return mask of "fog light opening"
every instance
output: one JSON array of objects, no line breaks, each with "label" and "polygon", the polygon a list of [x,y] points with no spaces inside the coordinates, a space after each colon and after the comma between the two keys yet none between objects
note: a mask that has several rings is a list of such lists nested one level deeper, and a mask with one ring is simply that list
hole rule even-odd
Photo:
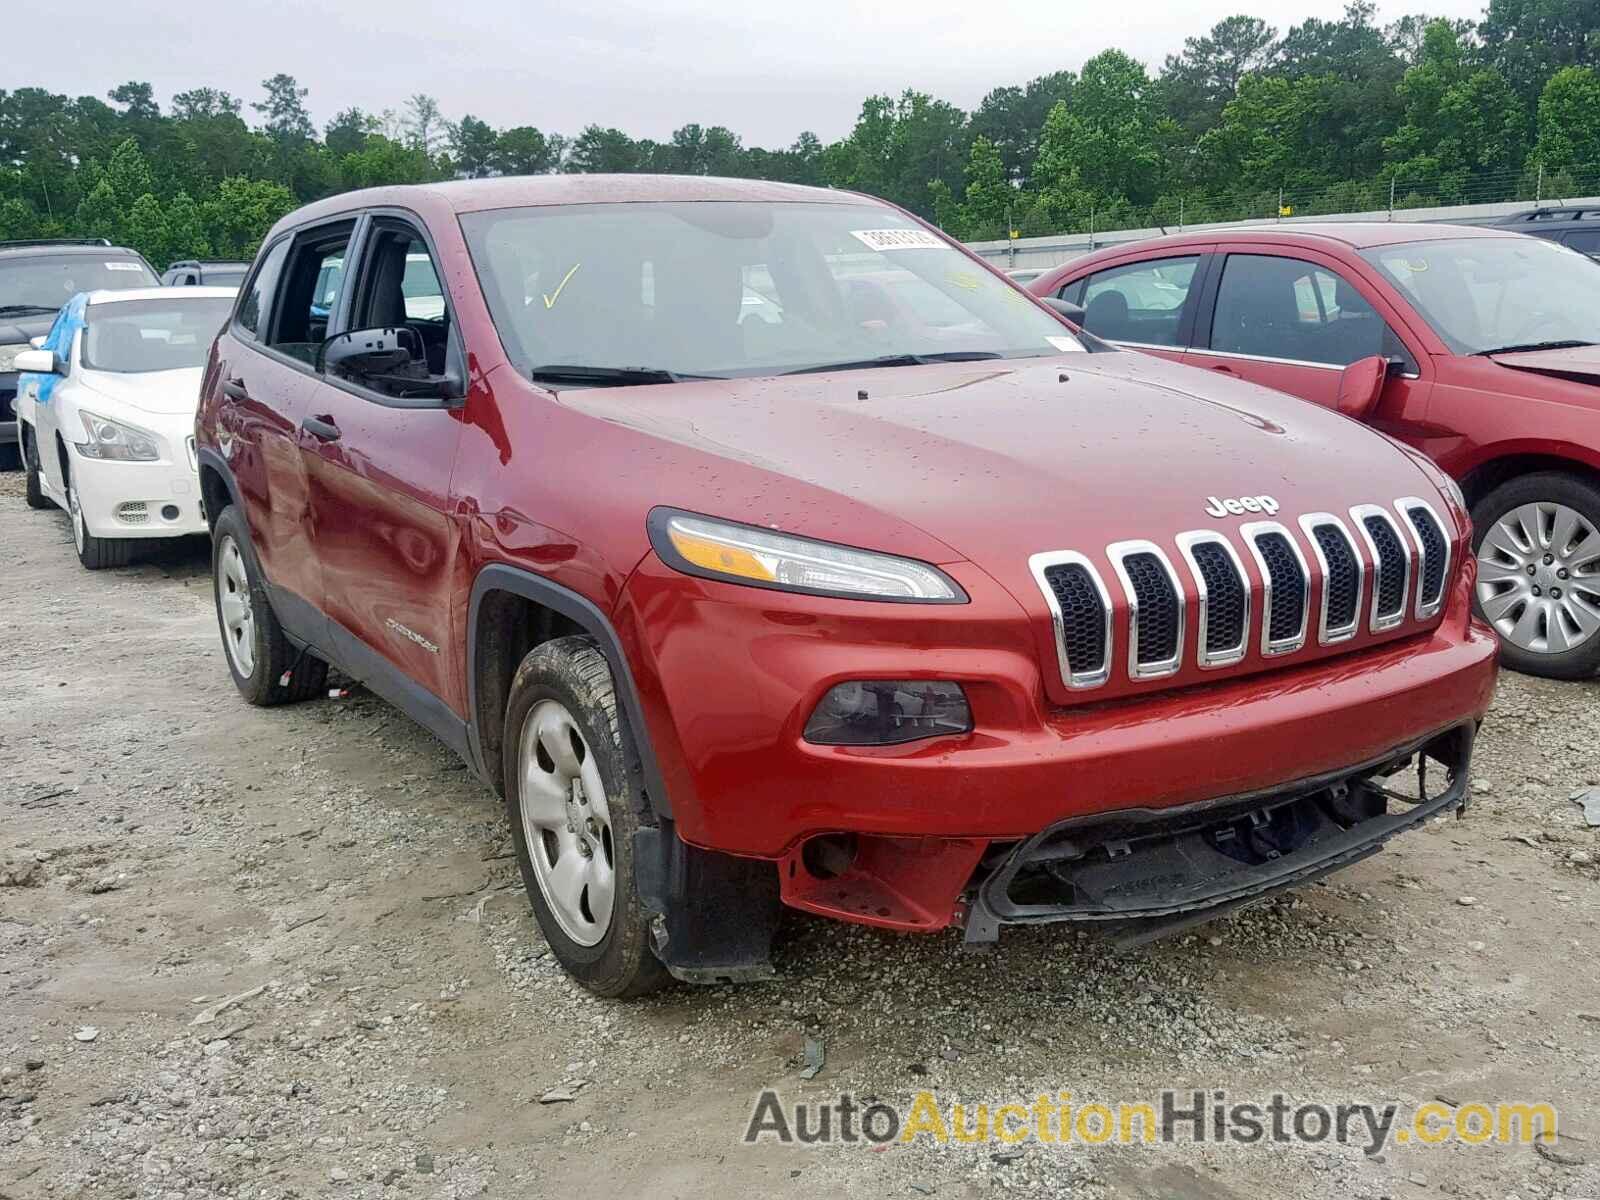
[{"label": "fog light opening", "polygon": [[176,521],[180,515],[180,510],[177,505],[171,504],[166,504],[161,510],[162,518],[168,521]]},{"label": "fog light opening", "polygon": [[892,745],[938,736],[971,732],[973,725],[967,698],[960,684],[949,681],[907,680],[862,680],[837,684],[826,693],[805,726],[804,739],[812,744],[849,746]]},{"label": "fog light opening", "polygon": [[808,840],[802,848],[801,859],[806,871],[817,879],[833,879],[845,873],[854,865],[858,852],[857,836],[849,833],[822,835]]}]

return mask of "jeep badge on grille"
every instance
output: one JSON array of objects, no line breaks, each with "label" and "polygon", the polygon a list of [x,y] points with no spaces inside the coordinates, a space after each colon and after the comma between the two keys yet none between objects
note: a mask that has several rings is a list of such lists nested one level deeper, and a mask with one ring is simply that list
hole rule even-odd
[{"label": "jeep badge on grille", "polygon": [[1242,515],[1248,513],[1265,513],[1271,515],[1279,511],[1280,505],[1272,495],[1258,495],[1235,498],[1221,499],[1214,496],[1208,496],[1205,511],[1210,515],[1218,518],[1230,515]]}]

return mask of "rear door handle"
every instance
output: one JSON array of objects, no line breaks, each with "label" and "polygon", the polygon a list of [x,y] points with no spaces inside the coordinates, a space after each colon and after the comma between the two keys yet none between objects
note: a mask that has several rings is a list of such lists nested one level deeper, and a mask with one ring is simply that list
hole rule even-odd
[{"label": "rear door handle", "polygon": [[221,385],[222,394],[231,399],[244,401],[250,399],[248,391],[242,379],[224,379]]},{"label": "rear door handle", "polygon": [[318,439],[325,442],[338,440],[341,435],[337,425],[328,417],[307,417],[302,420],[301,429]]}]

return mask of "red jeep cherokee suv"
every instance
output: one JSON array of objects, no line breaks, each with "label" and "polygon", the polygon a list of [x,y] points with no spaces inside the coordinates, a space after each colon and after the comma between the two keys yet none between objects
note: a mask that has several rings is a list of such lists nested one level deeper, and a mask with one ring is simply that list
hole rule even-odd
[{"label": "red jeep cherokee suv", "polygon": [[1578,252],[1504,228],[1370,222],[1209,230],[1107,248],[1037,277],[1029,290],[1084,306],[1085,329],[1119,344],[1275,388],[1348,413],[1425,452],[1461,483],[1476,526],[1477,603],[1503,638],[1504,663],[1519,670],[1557,678],[1588,678],[1600,670],[1600,264]]},{"label": "red jeep cherokee suv", "polygon": [[558,959],[595,992],[634,995],[663,980],[761,977],[781,905],[904,931],[963,927],[968,943],[992,943],[1004,922],[1097,921],[1130,942],[1178,928],[1374,853],[1389,836],[1462,805],[1473,736],[1494,688],[1495,640],[1469,617],[1474,573],[1459,493],[1424,457],[1334,414],[1241,382],[1209,377],[1075,335],[1058,314],[904,211],[859,195],[748,181],[594,176],[482,181],[345,194],[294,212],[270,232],[208,366],[197,430],[221,631],[235,683],[257,705],[315,696],[331,663],[410,713],[503,794],[530,903]]}]

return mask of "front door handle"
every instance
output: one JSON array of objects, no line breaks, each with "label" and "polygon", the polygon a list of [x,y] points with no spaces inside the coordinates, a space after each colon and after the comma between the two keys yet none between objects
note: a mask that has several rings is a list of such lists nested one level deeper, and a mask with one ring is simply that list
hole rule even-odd
[{"label": "front door handle", "polygon": [[1232,375],[1236,373],[1231,366],[1217,364],[1219,365],[1213,365],[1211,369],[1217,372]]},{"label": "front door handle", "polygon": [[247,401],[250,397],[243,380],[239,378],[225,379],[220,386],[224,396],[234,400]]},{"label": "front door handle", "polygon": [[307,417],[302,420],[301,429],[319,440],[326,442],[338,440],[341,435],[337,426],[330,417]]}]

